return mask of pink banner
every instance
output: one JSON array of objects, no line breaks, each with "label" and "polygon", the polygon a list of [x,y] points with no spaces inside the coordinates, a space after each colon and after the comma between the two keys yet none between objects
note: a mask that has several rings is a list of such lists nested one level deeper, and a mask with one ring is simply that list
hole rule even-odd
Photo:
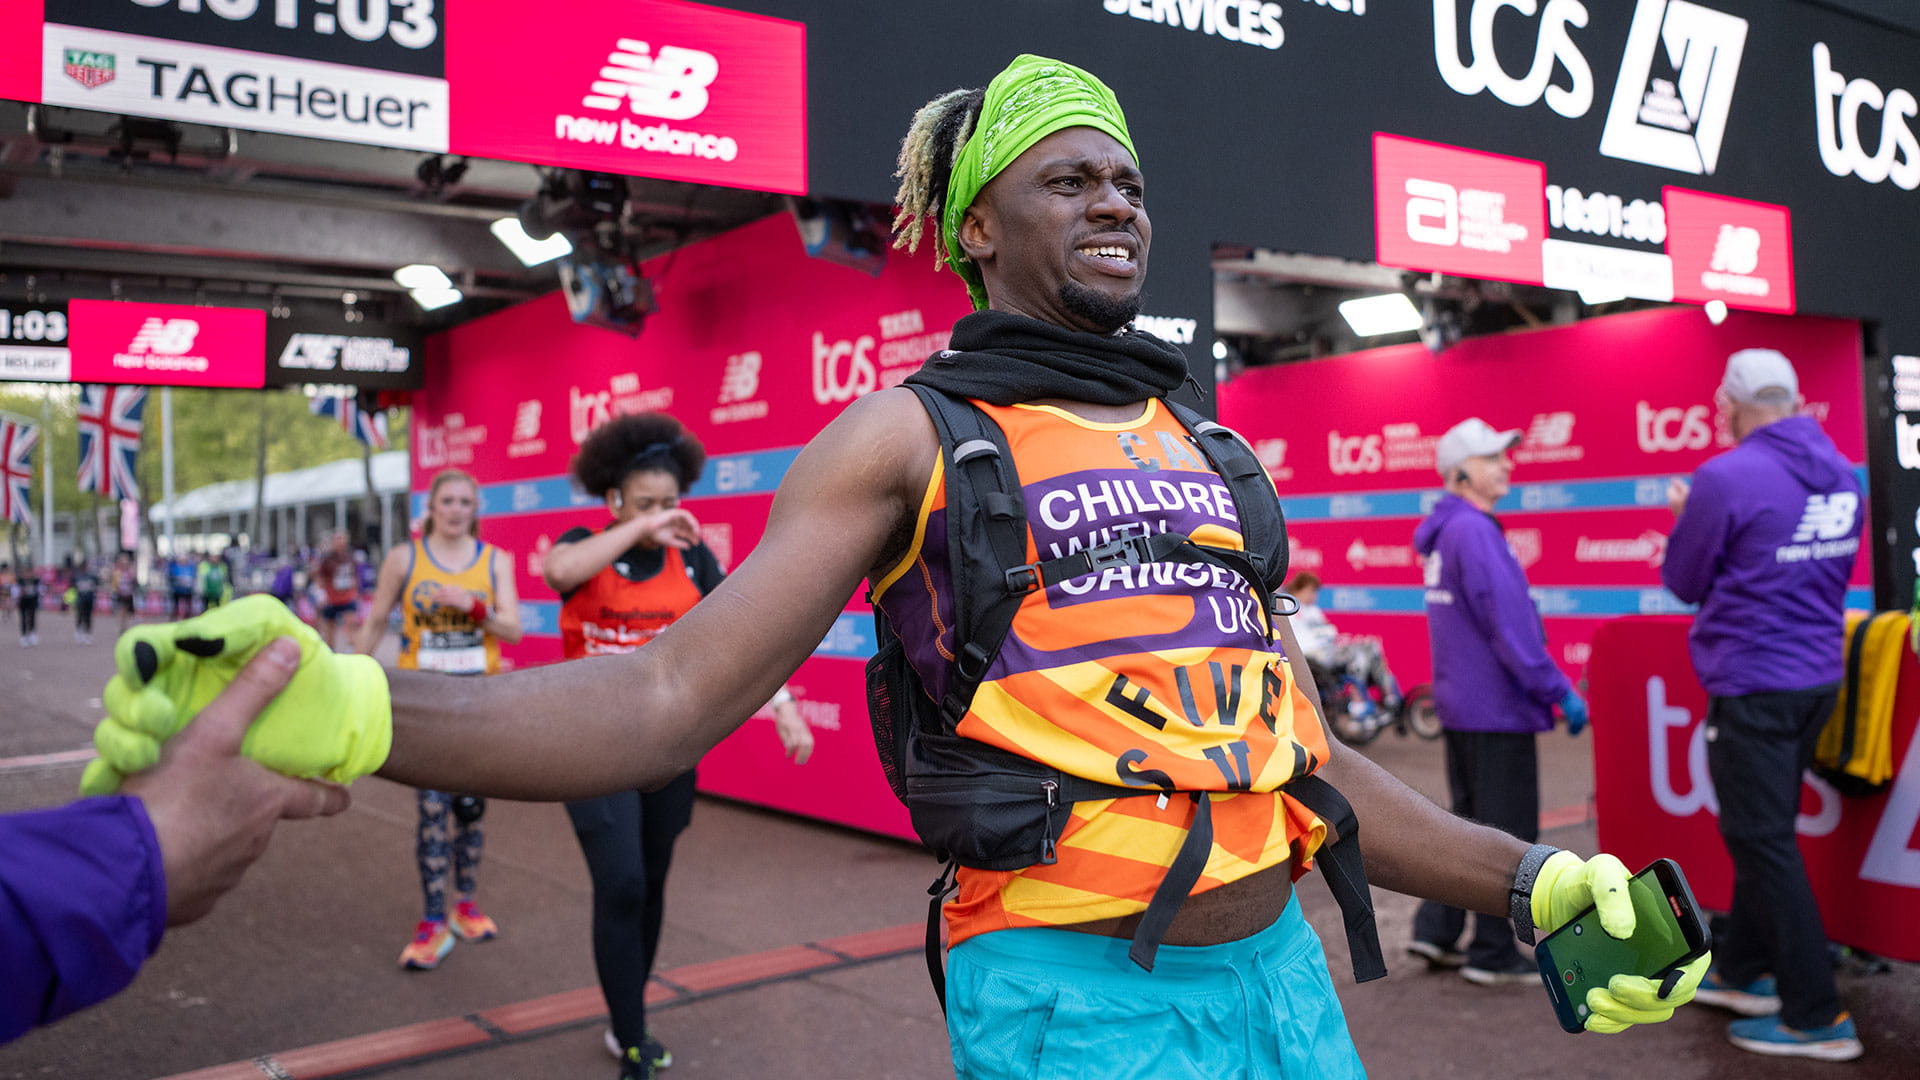
[{"label": "pink banner", "polygon": [[1377,260],[1383,265],[1537,284],[1542,281],[1542,242],[1546,235],[1545,164],[1382,133],[1373,136]]},{"label": "pink banner", "polygon": [[260,310],[74,299],[69,305],[71,381],[82,383],[258,388],[264,385],[266,312]]},{"label": "pink banner", "polygon": [[804,195],[807,187],[805,24],[671,0],[549,0],[537,18],[512,18],[474,4],[448,5],[447,80],[451,90],[449,145],[459,153]]},{"label": "pink banner", "polygon": [[[558,293],[455,328],[428,341],[425,390],[415,398],[414,491],[442,466],[466,469],[481,481],[485,501],[482,536],[513,553],[529,636],[505,652],[516,665],[559,660],[558,599],[541,580],[541,561],[556,537],[575,525],[599,528],[610,519],[601,502],[577,496],[566,475],[571,456],[590,430],[614,415],[647,410],[670,411],[703,440],[710,461],[687,502],[724,567],[735,567],[761,538],[773,493],[799,448],[853,400],[875,389],[896,385],[946,342],[952,322],[970,309],[963,286],[925,257],[894,256],[877,278],[805,255],[792,218],[782,213],[646,264],[660,306],[637,339],[572,323]],[[863,662],[874,646],[870,611],[857,598],[791,683],[819,742],[813,762],[799,769],[783,760],[769,720],[757,718],[714,750],[700,770],[704,790],[894,835],[909,835],[905,816],[877,769],[865,717]]]},{"label": "pink banner", "polygon": [[40,56],[43,22],[43,7],[40,0],[18,0],[0,5],[0,98],[31,102],[39,101],[41,87]]},{"label": "pink banner", "polygon": [[[1620,619],[1602,628],[1593,642],[1592,709],[1606,720],[1594,723],[1595,794],[1600,846],[1636,867],[1661,856],[1679,860],[1703,905],[1725,911],[1730,905],[1733,869],[1718,832],[1718,803],[1707,768],[1704,721],[1707,699],[1686,657],[1687,618]],[[1920,908],[1920,741],[1914,738],[1920,710],[1920,665],[1907,650],[1893,712],[1894,781],[1887,792],[1868,798],[1848,798],[1809,772],[1795,829],[1830,939],[1902,960],[1920,961],[1920,926],[1911,915]]]},{"label": "pink banner", "polygon": [[1784,206],[1728,197],[1674,187],[1663,188],[1668,224],[1666,247],[1673,264],[1674,299],[1701,302],[1718,299],[1733,306],[1791,314],[1795,307],[1790,210]]},{"label": "pink banner", "polygon": [[[1666,507],[1666,484],[1732,444],[1711,403],[1729,353],[1753,345],[1777,348],[1794,360],[1808,404],[1850,462],[1865,457],[1859,330],[1850,321],[1734,312],[1718,327],[1696,309],[1664,309],[1590,320],[1566,327],[1469,339],[1436,356],[1417,343],[1250,371],[1220,388],[1221,420],[1247,436],[1274,477],[1287,510],[1296,568],[1312,570],[1328,584],[1321,601],[1342,632],[1380,635],[1395,673],[1407,684],[1430,678],[1421,569],[1412,545],[1412,531],[1440,493],[1433,446],[1449,426],[1471,415],[1521,432],[1511,493],[1496,510],[1535,591],[1554,657],[1573,678],[1581,676],[1595,628],[1612,616],[1685,610],[1658,582],[1672,517]],[[1854,569],[1852,603],[1867,604],[1871,559],[1864,554]]]}]

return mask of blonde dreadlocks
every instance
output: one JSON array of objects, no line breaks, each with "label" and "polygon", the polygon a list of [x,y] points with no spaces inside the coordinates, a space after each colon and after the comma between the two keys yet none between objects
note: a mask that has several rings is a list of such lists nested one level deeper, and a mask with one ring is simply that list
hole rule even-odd
[{"label": "blonde dreadlocks", "polygon": [[[891,226],[896,234],[894,248],[916,252],[929,217],[935,222],[936,239],[952,168],[975,126],[985,93],[984,89],[956,89],[933,99],[917,111],[901,147],[895,175],[901,182],[895,198],[899,210]],[[944,242],[936,242],[936,265],[949,262]]]}]

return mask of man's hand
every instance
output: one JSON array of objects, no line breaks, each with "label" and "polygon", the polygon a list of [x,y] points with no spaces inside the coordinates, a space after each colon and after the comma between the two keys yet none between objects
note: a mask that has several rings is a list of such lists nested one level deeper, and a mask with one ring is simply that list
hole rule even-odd
[{"label": "man's hand", "polygon": [[797,765],[803,765],[809,760],[815,745],[815,739],[810,727],[799,715],[795,703],[789,700],[773,706],[773,716],[776,730],[786,756]]},{"label": "man's hand", "polygon": [[1683,477],[1672,477],[1669,482],[1667,490],[1667,502],[1672,513],[1677,517],[1683,513],[1690,494],[1690,483]]},{"label": "man's hand", "polygon": [[115,792],[122,778],[153,766],[160,758],[161,746],[215,699],[266,644],[279,637],[292,637],[300,650],[298,665],[284,691],[262,709],[259,721],[246,731],[241,753],[282,774],[348,783],[377,769],[387,757],[391,741],[391,717],[385,674],[371,656],[335,654],[279,601],[257,594],[180,623],[133,627],[114,646],[118,673],[107,685],[103,699],[108,715],[95,730],[95,744],[102,757],[89,765],[81,781],[81,794],[100,795]]},{"label": "man's hand", "polygon": [[[1545,934],[1558,929],[1589,906],[1596,907],[1603,930],[1612,937],[1624,940],[1632,935],[1636,922],[1630,891],[1630,874],[1618,858],[1604,853],[1584,861],[1570,851],[1558,851],[1541,864],[1530,898],[1535,926]],[[1664,982],[1626,974],[1612,976],[1607,987],[1590,989],[1586,1003],[1591,1012],[1585,1023],[1588,1031],[1608,1034],[1621,1032],[1636,1024],[1659,1022],[1670,1018],[1674,1009],[1690,1001],[1711,962],[1710,953],[1673,972]]]},{"label": "man's hand", "polygon": [[240,756],[249,727],[295,675],[301,656],[298,644],[282,637],[266,645],[166,747],[157,766],[124,782],[122,793],[142,799],[160,844],[167,885],[167,924],[189,923],[210,911],[219,897],[238,884],[245,870],[265,851],[277,821],[337,814],[349,806],[347,789],[336,785],[281,777]]}]

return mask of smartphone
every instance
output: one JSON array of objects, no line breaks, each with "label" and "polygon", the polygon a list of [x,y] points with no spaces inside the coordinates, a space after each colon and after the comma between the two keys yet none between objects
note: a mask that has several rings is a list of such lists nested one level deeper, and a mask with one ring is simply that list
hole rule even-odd
[{"label": "smartphone", "polygon": [[1534,951],[1559,1023],[1567,1032],[1581,1032],[1590,1013],[1586,1000],[1588,989],[1606,986],[1614,974],[1631,974],[1656,979],[1708,952],[1711,942],[1707,924],[1677,863],[1660,858],[1630,879],[1629,892],[1636,918],[1634,934],[1624,940],[1614,938],[1603,929],[1596,908],[1590,907],[1542,940]]}]

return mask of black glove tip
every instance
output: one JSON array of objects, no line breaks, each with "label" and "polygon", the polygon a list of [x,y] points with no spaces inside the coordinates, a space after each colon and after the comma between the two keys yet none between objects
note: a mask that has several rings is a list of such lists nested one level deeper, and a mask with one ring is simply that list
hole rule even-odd
[{"label": "black glove tip", "polygon": [[142,641],[134,644],[133,655],[137,671],[143,684],[151,681],[157,673],[159,664],[157,652],[150,643]]},{"label": "black glove tip", "polygon": [[224,639],[180,638],[175,641],[175,646],[195,656],[202,658],[210,658],[219,655],[224,647]]},{"label": "black glove tip", "polygon": [[1683,972],[1676,968],[1668,973],[1663,979],[1657,996],[1664,1001],[1671,993],[1683,976]]}]

